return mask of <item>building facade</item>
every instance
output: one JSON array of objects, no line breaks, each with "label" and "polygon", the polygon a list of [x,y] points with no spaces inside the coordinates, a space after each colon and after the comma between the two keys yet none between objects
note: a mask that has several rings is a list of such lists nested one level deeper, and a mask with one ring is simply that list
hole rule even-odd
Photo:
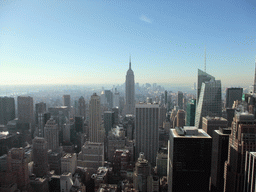
[{"label": "building facade", "polygon": [[134,77],[134,73],[132,69],[131,68],[131,59],[129,63],[129,68],[126,75],[125,90],[125,114],[134,114],[135,112],[135,87],[134,89],[135,84]]},{"label": "building facade", "polygon": [[89,140],[92,142],[100,142],[101,138],[100,140],[101,118],[100,98],[95,92],[91,97],[89,109]]}]

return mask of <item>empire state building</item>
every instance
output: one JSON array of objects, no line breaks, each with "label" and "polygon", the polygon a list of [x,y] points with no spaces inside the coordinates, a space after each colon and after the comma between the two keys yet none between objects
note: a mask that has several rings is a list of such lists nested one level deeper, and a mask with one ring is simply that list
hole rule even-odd
[{"label": "empire state building", "polygon": [[126,75],[126,85],[125,102],[125,114],[134,114],[135,112],[135,96],[134,79],[134,74],[132,69],[131,68],[131,59],[130,57],[129,68]]}]

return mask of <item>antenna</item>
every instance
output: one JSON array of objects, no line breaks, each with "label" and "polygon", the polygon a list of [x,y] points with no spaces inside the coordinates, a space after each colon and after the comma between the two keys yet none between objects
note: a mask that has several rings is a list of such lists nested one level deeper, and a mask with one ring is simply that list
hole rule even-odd
[{"label": "antenna", "polygon": [[205,45],[205,49],[204,53],[205,51],[204,56],[204,70],[206,73],[206,47]]}]

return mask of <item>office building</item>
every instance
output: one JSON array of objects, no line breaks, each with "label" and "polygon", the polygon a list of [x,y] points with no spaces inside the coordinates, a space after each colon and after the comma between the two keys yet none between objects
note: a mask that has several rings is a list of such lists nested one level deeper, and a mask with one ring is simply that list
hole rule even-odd
[{"label": "office building", "polygon": [[225,163],[224,188],[224,192],[239,192],[243,191],[244,187],[245,165],[246,155],[246,151],[252,152],[256,151],[256,122],[253,114],[245,113],[239,113],[237,112],[232,123],[231,130],[231,134],[229,138],[229,144],[228,159]]},{"label": "office building", "polygon": [[120,96],[119,91],[118,93],[116,87],[115,89],[115,93],[112,95],[114,95],[113,100],[113,108],[120,108]]},{"label": "office building", "polygon": [[100,131],[101,127],[101,113],[100,98],[95,92],[91,97],[89,108],[89,140],[92,142],[101,142]]},{"label": "office building", "polygon": [[29,181],[28,162],[27,158],[25,154],[25,150],[22,148],[13,148],[8,152],[7,161],[7,172],[11,173],[13,176],[13,177],[9,179],[15,182],[13,183],[17,183],[17,188],[21,190],[25,190],[28,189]]},{"label": "office building", "polygon": [[248,152],[247,150],[246,154],[245,167],[245,171],[244,188],[243,192],[255,192],[256,188],[256,156],[256,152]]},{"label": "office building", "polygon": [[146,159],[153,165],[155,165],[156,157],[158,149],[159,143],[159,134],[158,130],[159,126],[159,105],[157,104],[148,104],[142,103],[144,104],[136,104],[135,126],[135,144],[136,142],[135,151],[135,156],[136,160],[138,158],[140,153],[143,152],[145,156]]},{"label": "office building", "polygon": [[70,111],[71,106],[71,102],[70,95],[63,95],[63,106],[67,106]]},{"label": "office building", "polygon": [[156,161],[157,175],[160,177],[167,176],[167,166],[168,156],[168,152],[167,148],[162,148],[157,154]]},{"label": "office building", "polygon": [[226,128],[228,127],[228,123],[226,119],[222,117],[212,117],[206,116],[208,117],[203,117],[202,120],[202,129],[208,134],[209,134],[212,138],[214,130],[219,130],[219,128]]},{"label": "office building", "polygon": [[129,67],[129,68],[126,75],[125,90],[125,114],[134,114],[135,112],[135,96],[134,79],[134,73],[132,69],[131,68],[131,60],[130,58]]},{"label": "office building", "polygon": [[179,109],[183,109],[183,92],[178,91],[177,100],[178,105]]},{"label": "office building", "polygon": [[35,106],[35,124],[37,125],[38,131],[37,135],[41,137],[43,137],[44,127],[45,123],[44,122],[44,115],[46,112],[46,103],[42,102],[38,103],[36,103]]},{"label": "office building", "polygon": [[134,188],[139,191],[144,192],[150,191],[148,189],[148,185],[151,183],[148,183],[148,178],[151,174],[151,166],[148,160],[146,160],[144,154],[140,152],[139,157],[135,165],[135,169],[133,175],[134,173],[133,180]]},{"label": "office building", "polygon": [[191,99],[187,104],[186,113],[186,126],[194,126],[195,120],[196,103],[196,100],[195,99]]},{"label": "office building", "polygon": [[178,192],[182,191],[191,192],[198,191],[204,192],[209,191],[209,182],[211,170],[211,157],[212,143],[212,139],[205,131],[201,129],[197,129],[196,127],[185,126],[182,128],[170,129],[170,137],[168,145],[168,163],[167,165],[168,189],[169,192]]},{"label": "office building", "polygon": [[33,144],[33,172],[37,177],[41,177],[46,176],[49,170],[48,159],[48,153],[47,155],[48,148],[47,143],[45,139],[41,137],[35,137],[32,142]]},{"label": "office building", "polygon": [[15,103],[14,98],[8,97],[0,97],[0,125],[7,125],[8,122],[14,119],[15,119]]},{"label": "office building", "polygon": [[232,107],[234,103],[234,101],[242,101],[243,89],[244,88],[227,88],[226,91],[226,108],[232,108]]},{"label": "office building", "polygon": [[65,153],[61,158],[61,173],[69,172],[73,175],[75,172],[77,165],[77,158],[76,153]]},{"label": "office building", "polygon": [[86,117],[86,106],[84,97],[81,96],[78,101],[78,111],[77,115],[83,117],[85,121]]},{"label": "office building", "polygon": [[215,79],[215,77],[214,77],[199,69],[198,68],[198,72],[197,87],[197,101],[199,101],[199,95],[200,97],[202,83],[210,81],[211,79]]},{"label": "office building", "polygon": [[28,123],[33,124],[34,120],[33,102],[33,98],[28,96],[27,97],[23,96],[18,96],[17,102],[18,104],[18,119],[20,123]]},{"label": "office building", "polygon": [[219,130],[215,130],[213,131],[212,140],[212,152],[211,171],[211,190],[209,191],[216,192],[223,192],[224,186],[224,169],[225,161],[227,161],[228,157],[229,136],[231,133],[231,129],[227,128],[219,128]]},{"label": "office building", "polygon": [[70,192],[70,190],[73,184],[72,175],[71,173],[65,172],[67,173],[62,173],[64,174],[60,175],[60,191],[63,192]]},{"label": "office building", "polygon": [[108,109],[111,110],[113,106],[113,93],[109,90],[105,90],[105,95]]},{"label": "office building", "polygon": [[114,121],[114,112],[110,111],[105,111],[104,114],[104,126],[106,135],[108,135],[108,133],[111,129],[112,127],[113,129]]},{"label": "office building", "polygon": [[[221,117],[222,115],[222,109],[221,90],[221,81],[219,80],[215,80],[215,78],[209,75],[212,78],[208,81],[205,81],[201,83],[200,90],[200,97],[199,97],[197,106],[196,110],[195,125],[198,129],[202,127],[202,117],[210,116],[211,117],[216,117],[214,116]],[[199,70],[198,73],[198,79],[202,78],[201,77],[200,74],[205,74],[204,78],[208,77],[208,74]]]},{"label": "office building", "polygon": [[44,137],[47,142],[48,148],[49,149],[53,151],[57,150],[58,148],[59,150],[59,133],[58,126],[53,118],[50,118],[45,125],[44,130]]},{"label": "office building", "polygon": [[48,162],[50,169],[50,171],[53,171],[54,169],[54,174],[59,175],[61,174],[61,162],[62,152],[61,150],[51,151],[53,150],[48,150]]},{"label": "office building", "polygon": [[87,140],[83,146],[80,153],[78,155],[77,166],[86,167],[89,169],[97,170],[99,168],[97,167],[102,167],[104,164],[104,147],[103,143],[89,142]]},{"label": "office building", "polygon": [[185,111],[183,110],[178,110],[177,115],[177,127],[181,127],[185,126]]}]

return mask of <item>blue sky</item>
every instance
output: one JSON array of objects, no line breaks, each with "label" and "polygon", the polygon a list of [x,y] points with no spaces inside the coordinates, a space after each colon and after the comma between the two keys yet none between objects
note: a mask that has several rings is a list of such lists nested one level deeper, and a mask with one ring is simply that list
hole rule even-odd
[{"label": "blue sky", "polygon": [[230,86],[249,85],[253,83],[256,48],[256,2],[252,0],[209,0],[205,1],[201,0],[160,0],[156,1],[144,0],[86,0],[82,1],[70,0],[44,0],[40,1],[22,0],[0,0],[0,85],[31,84],[120,84],[125,82],[125,75],[128,68],[129,54],[132,58],[132,65],[135,75],[135,81],[141,84],[149,82],[192,85],[197,79],[197,68],[204,69],[204,50],[206,46],[207,58],[207,72],[221,80],[223,85]]}]

